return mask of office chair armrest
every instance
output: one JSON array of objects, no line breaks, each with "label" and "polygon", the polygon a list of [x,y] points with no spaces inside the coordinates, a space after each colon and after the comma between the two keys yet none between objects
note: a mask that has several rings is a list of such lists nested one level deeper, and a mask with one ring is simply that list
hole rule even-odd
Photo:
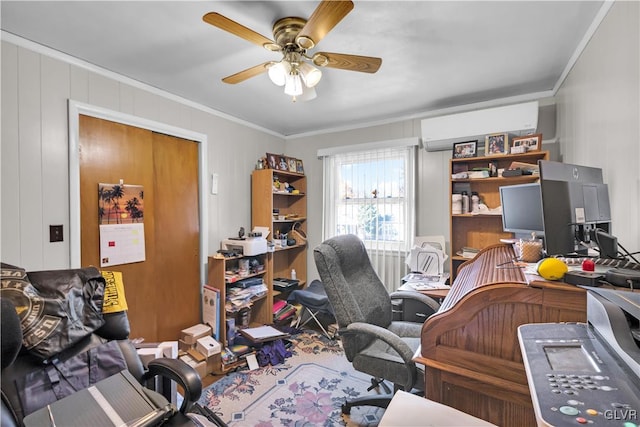
[{"label": "office chair armrest", "polygon": [[419,292],[413,291],[396,291],[389,294],[391,299],[409,299],[413,300],[418,301],[426,305],[433,310],[434,313],[437,312],[440,307],[440,305],[437,301],[430,297]]},{"label": "office chair armrest", "polygon": [[168,378],[174,381],[184,389],[184,399],[179,411],[182,413],[186,413],[196,401],[200,398],[202,390],[202,382],[200,377],[196,370],[185,362],[179,359],[163,358],[159,358],[149,362],[147,371],[143,376],[143,382],[158,375],[164,377]]},{"label": "office chair armrest", "polygon": [[353,333],[356,334],[366,334],[383,341],[394,349],[400,356],[407,365],[416,365],[413,361],[414,352],[411,349],[398,335],[386,329],[376,325],[360,322],[354,322],[346,327],[346,329],[340,331],[339,334]]}]

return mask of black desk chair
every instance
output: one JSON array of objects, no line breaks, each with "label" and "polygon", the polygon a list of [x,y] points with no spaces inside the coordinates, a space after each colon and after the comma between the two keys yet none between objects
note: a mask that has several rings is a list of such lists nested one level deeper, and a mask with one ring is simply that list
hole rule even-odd
[{"label": "black desk chair", "polygon": [[[202,387],[200,375],[189,365],[178,359],[162,358],[149,362],[146,371],[133,345],[128,339],[130,329],[126,312],[106,316],[106,323],[46,359],[23,346],[23,327],[16,309],[17,305],[23,317],[31,312],[33,300],[29,301],[29,294],[33,292],[45,299],[61,298],[65,291],[74,296],[59,304],[61,314],[82,306],[74,314],[91,312],[91,303],[103,299],[104,281],[96,268],[29,273],[28,278],[23,269],[2,264],[1,333],[2,366],[1,379],[2,400],[0,424],[4,427],[22,426],[25,416],[61,398],[55,395],[69,394],[117,373],[122,360],[129,373],[143,385],[158,375],[176,381],[184,391],[184,400],[178,412],[174,407],[166,425],[177,426],[195,426],[186,414],[200,397]],[[77,318],[59,322],[68,324],[67,337],[52,334],[49,345],[54,346],[68,338],[71,330],[78,331],[82,326]],[[44,387],[47,391],[43,394],[38,391]]]}]

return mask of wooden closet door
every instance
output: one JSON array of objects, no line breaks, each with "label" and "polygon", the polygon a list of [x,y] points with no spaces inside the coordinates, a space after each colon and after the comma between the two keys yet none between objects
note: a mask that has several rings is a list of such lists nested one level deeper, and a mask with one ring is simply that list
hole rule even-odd
[{"label": "wooden closet door", "polygon": [[118,184],[122,179],[125,185],[143,185],[144,192],[145,261],[108,267],[103,269],[122,272],[125,287],[132,338],[142,337],[148,342],[178,340],[180,330],[200,322],[199,229],[198,173],[198,143],[102,119],[81,115],[80,122],[81,266],[93,265],[100,268],[100,241],[98,211],[98,183]]}]

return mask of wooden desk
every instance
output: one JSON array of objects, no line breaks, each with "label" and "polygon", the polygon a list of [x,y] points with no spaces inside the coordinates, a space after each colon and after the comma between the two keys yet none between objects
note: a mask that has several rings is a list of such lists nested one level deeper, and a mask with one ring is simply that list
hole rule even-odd
[{"label": "wooden desk", "polygon": [[428,290],[423,290],[417,291],[438,301],[441,301],[446,297],[450,290],[448,289],[432,289]]},{"label": "wooden desk", "polygon": [[521,269],[495,267],[516,256],[510,245],[496,245],[484,249],[473,259],[461,265],[455,280],[437,312],[426,320],[422,329],[420,355],[414,359],[425,367],[425,393],[427,398],[453,407],[500,426],[536,426],[534,412],[517,336],[517,326],[529,323],[586,322],[586,293],[584,289],[562,283],[539,281],[528,281]]}]

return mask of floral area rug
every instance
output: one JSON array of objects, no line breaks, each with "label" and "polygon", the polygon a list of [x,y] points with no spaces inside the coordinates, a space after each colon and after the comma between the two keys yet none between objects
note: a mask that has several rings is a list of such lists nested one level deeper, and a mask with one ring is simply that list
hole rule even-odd
[{"label": "floral area rug", "polygon": [[291,337],[292,345],[289,349],[293,355],[277,366],[268,365],[252,371],[246,370],[230,373],[204,390],[199,403],[215,412],[230,426],[272,427],[279,426],[305,427],[318,426],[376,426],[383,413],[381,409],[370,407],[355,407],[349,416],[341,416],[341,405],[347,399],[372,394],[366,389],[371,385],[370,377],[354,370],[344,355],[338,340],[331,340],[312,330],[305,330]]}]

